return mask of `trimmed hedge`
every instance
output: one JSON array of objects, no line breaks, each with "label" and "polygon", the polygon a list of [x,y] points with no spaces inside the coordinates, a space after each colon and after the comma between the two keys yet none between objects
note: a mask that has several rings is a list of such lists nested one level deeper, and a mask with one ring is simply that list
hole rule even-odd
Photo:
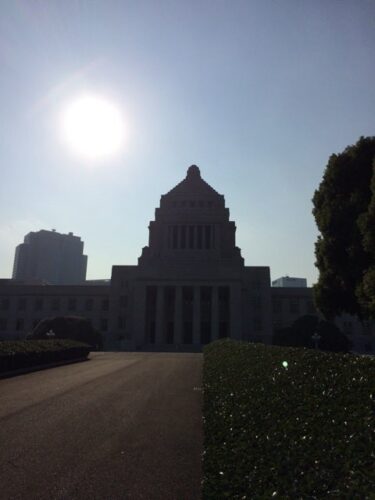
[{"label": "trimmed hedge", "polygon": [[292,348],[221,340],[205,346],[203,375],[204,405],[203,411],[205,437],[203,463],[203,498],[219,500],[223,498],[238,499],[304,498],[366,499],[375,498],[375,359],[347,354],[328,353],[302,348]]},{"label": "trimmed hedge", "polygon": [[73,360],[87,357],[91,348],[87,345],[79,342],[68,340],[27,340],[25,341],[6,341],[0,342],[0,373],[20,369],[46,364],[69,360]]}]

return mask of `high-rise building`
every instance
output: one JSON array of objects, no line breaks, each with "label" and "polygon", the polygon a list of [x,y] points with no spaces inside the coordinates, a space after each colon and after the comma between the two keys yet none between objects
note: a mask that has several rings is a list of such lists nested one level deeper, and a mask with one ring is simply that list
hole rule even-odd
[{"label": "high-rise building", "polygon": [[44,282],[50,284],[79,284],[85,282],[87,263],[87,256],[83,254],[83,248],[84,244],[80,237],[74,236],[71,232],[67,234],[62,234],[55,231],[41,230],[37,232],[31,232],[26,235],[23,242],[16,247],[12,278],[18,280],[25,282]]}]

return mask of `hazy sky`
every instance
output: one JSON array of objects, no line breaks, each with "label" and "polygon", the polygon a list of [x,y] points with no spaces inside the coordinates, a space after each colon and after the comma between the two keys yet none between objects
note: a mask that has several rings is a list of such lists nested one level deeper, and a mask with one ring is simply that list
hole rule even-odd
[{"label": "hazy sky", "polygon": [[[15,247],[26,233],[44,228],[81,235],[88,255],[88,278],[109,278],[112,264],[134,264],[148,240],[148,227],[161,196],[185,177],[188,165],[198,164],[204,179],[223,195],[237,228],[237,242],[247,265],[270,265],[272,279],[284,275],[307,277],[310,284],[315,281],[314,244],[317,234],[310,203],[331,153],[339,152],[363,135],[375,135],[375,1],[296,0],[122,1],[0,0],[0,14],[0,277],[11,277]],[[59,119],[62,108],[82,92],[94,93],[112,101],[121,110],[126,126],[124,145],[120,155],[93,165],[76,157],[60,140]]]}]

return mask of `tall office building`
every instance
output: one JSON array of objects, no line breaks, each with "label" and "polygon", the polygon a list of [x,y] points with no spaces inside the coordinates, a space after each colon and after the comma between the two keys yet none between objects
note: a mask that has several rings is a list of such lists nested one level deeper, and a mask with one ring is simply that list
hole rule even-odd
[{"label": "tall office building", "polygon": [[41,230],[37,232],[31,232],[25,236],[24,242],[16,247],[12,278],[26,282],[36,282],[41,281],[50,284],[79,284],[85,282],[87,263],[87,256],[83,254],[83,248],[84,244],[81,238],[70,233],[66,235],[54,231]]}]

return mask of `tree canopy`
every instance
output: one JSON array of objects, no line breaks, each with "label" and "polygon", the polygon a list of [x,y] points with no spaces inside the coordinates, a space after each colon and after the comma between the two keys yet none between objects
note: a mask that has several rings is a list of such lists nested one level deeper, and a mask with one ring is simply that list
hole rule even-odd
[{"label": "tree canopy", "polygon": [[314,348],[314,342],[312,337],[316,332],[320,337],[318,344],[319,348],[323,350],[335,352],[349,352],[351,344],[349,340],[341,330],[332,323],[327,321],[321,320],[316,316],[312,315],[306,315],[299,318],[289,327],[283,328],[275,331],[273,338],[273,344],[277,345],[288,346]]},{"label": "tree canopy", "polygon": [[102,334],[94,328],[89,320],[85,318],[73,316],[62,316],[60,317],[45,318],[39,322],[28,337],[34,339],[46,339],[51,338],[51,331],[53,334],[53,338],[66,339],[74,340],[86,343],[97,349],[102,348],[103,344]]},{"label": "tree canopy", "polygon": [[313,212],[320,234],[315,245],[316,265],[319,271],[319,279],[314,288],[314,296],[317,307],[327,318],[331,318],[343,312],[347,312],[363,318],[375,317],[375,148],[375,137],[361,137],[355,145],[349,146],[340,154],[334,154],[330,157],[321,182],[313,197]]}]

